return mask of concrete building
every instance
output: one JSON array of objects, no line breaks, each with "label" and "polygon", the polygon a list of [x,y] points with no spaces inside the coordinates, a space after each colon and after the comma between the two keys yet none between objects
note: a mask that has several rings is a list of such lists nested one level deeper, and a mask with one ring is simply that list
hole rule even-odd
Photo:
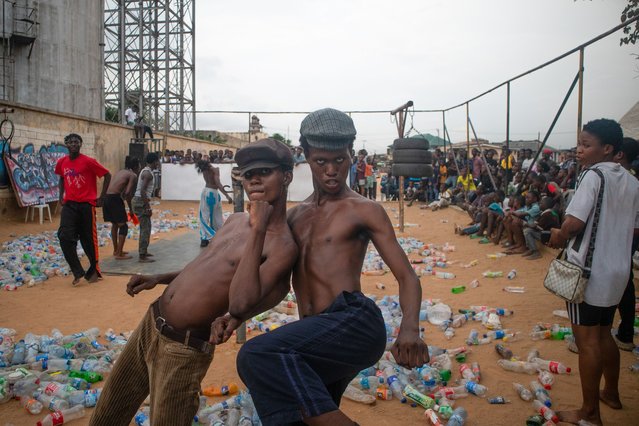
[{"label": "concrete building", "polygon": [[100,1],[46,0],[0,0],[0,81],[0,100],[24,104],[59,112],[99,119],[104,117],[102,68],[103,6]]}]

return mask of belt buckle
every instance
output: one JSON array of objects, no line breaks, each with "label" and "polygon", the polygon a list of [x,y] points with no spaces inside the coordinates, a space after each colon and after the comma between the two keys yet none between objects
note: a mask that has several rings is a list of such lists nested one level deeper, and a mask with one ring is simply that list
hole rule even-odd
[{"label": "belt buckle", "polygon": [[156,327],[160,333],[161,333],[164,327],[167,326],[166,320],[161,316],[159,316],[155,318],[155,323]]},{"label": "belt buckle", "polygon": [[190,346],[189,343],[191,332],[190,330],[187,330],[185,334],[184,343],[182,343],[186,346]]}]

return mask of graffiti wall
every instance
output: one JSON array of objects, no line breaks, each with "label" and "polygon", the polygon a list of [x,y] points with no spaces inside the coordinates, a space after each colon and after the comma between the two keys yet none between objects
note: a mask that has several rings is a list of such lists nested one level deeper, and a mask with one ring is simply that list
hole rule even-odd
[{"label": "graffiti wall", "polygon": [[57,161],[69,152],[63,144],[52,143],[40,147],[37,151],[32,144],[28,144],[17,150],[9,150],[3,146],[1,151],[3,155],[3,165],[16,195],[19,206],[24,207],[39,204],[41,199],[45,202],[53,202],[59,199],[58,177],[54,172]]}]

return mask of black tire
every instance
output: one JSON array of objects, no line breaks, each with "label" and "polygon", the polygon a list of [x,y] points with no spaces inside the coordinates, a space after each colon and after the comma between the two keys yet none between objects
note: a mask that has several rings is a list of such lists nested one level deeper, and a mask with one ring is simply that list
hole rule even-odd
[{"label": "black tire", "polygon": [[433,177],[434,171],[432,165],[428,164],[393,164],[392,169],[392,173],[396,176],[413,177],[417,178],[428,177]]},{"label": "black tire", "polygon": [[393,151],[393,164],[428,164],[432,163],[432,152],[426,150],[416,149],[405,149],[401,150],[397,150]]},{"label": "black tire", "polygon": [[429,144],[428,140],[420,138],[400,138],[395,140],[393,143],[393,150],[415,149],[428,150],[429,148]]}]

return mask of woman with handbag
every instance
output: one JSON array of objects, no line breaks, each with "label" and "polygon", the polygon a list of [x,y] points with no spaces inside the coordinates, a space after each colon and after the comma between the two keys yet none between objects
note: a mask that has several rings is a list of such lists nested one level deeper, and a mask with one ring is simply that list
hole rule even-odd
[{"label": "woman with handbag", "polygon": [[[561,228],[552,230],[549,245],[556,248],[564,248],[565,259],[556,259],[550,266],[544,285],[551,291],[567,300],[567,306],[579,354],[579,368],[583,400],[582,407],[577,410],[557,412],[561,421],[576,424],[581,420],[602,425],[599,407],[599,400],[614,409],[622,409],[618,388],[620,358],[618,349],[611,335],[611,328],[616,308],[625,289],[630,269],[630,253],[633,234],[639,232],[639,183],[624,169],[612,160],[622,145],[623,134],[619,124],[612,120],[600,119],[587,123],[580,134],[577,147],[577,158],[583,170],[578,179],[576,192],[567,208],[565,218]],[[605,379],[603,390],[599,390],[602,373]],[[577,273],[568,272],[571,267]]]}]

